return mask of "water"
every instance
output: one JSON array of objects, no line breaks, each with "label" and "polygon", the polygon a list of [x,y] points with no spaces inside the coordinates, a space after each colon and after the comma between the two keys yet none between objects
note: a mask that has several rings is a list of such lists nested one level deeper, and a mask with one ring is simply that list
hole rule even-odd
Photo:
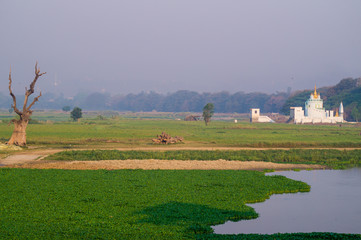
[{"label": "water", "polygon": [[260,214],[259,218],[251,220],[244,220],[237,222],[227,222],[222,225],[214,226],[215,233],[220,234],[254,233],[263,234],[283,233],[308,232],[361,233],[361,168],[355,168],[347,170],[323,170],[292,172],[276,172],[267,175],[282,175],[292,179],[303,181],[311,185],[311,191],[307,193],[286,194],[272,195],[269,199],[262,203],[248,204]]}]

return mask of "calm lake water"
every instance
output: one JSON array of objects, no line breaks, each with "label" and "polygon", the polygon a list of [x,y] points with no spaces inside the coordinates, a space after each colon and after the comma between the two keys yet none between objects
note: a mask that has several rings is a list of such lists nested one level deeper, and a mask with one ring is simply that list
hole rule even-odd
[{"label": "calm lake water", "polygon": [[257,219],[234,222],[229,221],[222,225],[213,226],[215,233],[220,234],[254,233],[263,234],[283,233],[308,232],[361,233],[361,168],[354,168],[347,170],[320,170],[293,172],[295,171],[277,172],[271,173],[266,175],[282,175],[292,179],[299,180],[308,183],[311,187],[311,191],[307,193],[283,194],[272,195],[269,199],[262,203],[248,204],[260,214]]}]

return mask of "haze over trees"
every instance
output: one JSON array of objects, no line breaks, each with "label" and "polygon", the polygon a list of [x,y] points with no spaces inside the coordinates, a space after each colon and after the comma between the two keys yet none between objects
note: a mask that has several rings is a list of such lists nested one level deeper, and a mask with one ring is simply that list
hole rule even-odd
[{"label": "haze over trees", "polygon": [[[260,106],[262,112],[278,112],[286,100],[288,95],[283,92],[273,94],[257,93],[249,93],[239,92],[232,94],[228,92],[204,93],[198,93],[193,91],[181,90],[176,92],[167,94],[162,94],[154,92],[142,92],[137,94],[117,95],[111,96],[106,93],[89,93],[91,94],[80,93],[71,98],[67,98],[60,94],[47,93],[43,94],[42,99],[36,106],[39,109],[57,109],[61,110],[64,106],[69,106],[72,108],[76,105],[85,110],[106,110],[129,111],[141,111],[176,112],[202,112],[203,107],[209,102],[213,102],[217,112],[224,113],[234,112],[241,113],[248,113],[251,107]],[[0,108],[8,109],[10,105],[10,98],[0,93]]]},{"label": "haze over trees", "polygon": [[71,107],[70,109],[70,106],[65,106],[61,109],[66,112],[70,111]]},{"label": "haze over trees", "polygon": [[[199,93],[194,91],[182,90],[173,93],[163,94],[152,92],[142,92],[137,94],[117,95],[112,96],[108,93],[80,93],[72,97],[66,97],[62,94],[44,93],[41,101],[35,107],[39,109],[61,109],[65,106],[72,107],[77,106],[85,110],[107,110],[145,112],[153,111],[164,112],[201,112],[206,103],[212,102],[218,113],[249,113],[249,108],[259,107],[262,113],[272,112],[276,113],[279,112],[288,115],[290,106],[300,106],[304,107],[304,102],[308,99],[310,94],[313,89],[300,91],[292,93],[289,88],[286,92],[279,92],[272,94],[268,94],[256,92],[249,93],[237,92],[232,94],[226,91],[211,93]],[[354,120],[358,113],[361,112],[361,79],[356,79],[348,78],[342,80],[336,86],[318,88],[317,91],[321,93],[321,97],[325,100],[324,105],[326,109],[337,109],[341,100],[344,104],[346,120]],[[8,109],[11,104],[11,98],[1,93],[0,94],[0,108],[4,109]],[[24,96],[19,96],[19,101],[24,101]],[[351,111],[356,108],[353,115]]]}]

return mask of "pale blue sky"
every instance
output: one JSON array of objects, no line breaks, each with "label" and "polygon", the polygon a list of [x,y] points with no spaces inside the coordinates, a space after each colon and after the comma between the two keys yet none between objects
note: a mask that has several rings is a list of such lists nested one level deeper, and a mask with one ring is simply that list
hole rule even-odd
[{"label": "pale blue sky", "polygon": [[67,95],[72,95],[80,90],[95,91],[106,91],[112,93],[137,93],[141,91],[154,91],[164,93],[180,90],[192,90],[200,92],[238,91],[251,92],[258,91],[270,93],[277,91],[285,91],[289,85],[293,90],[307,88],[311,89],[315,83],[319,86],[333,85],[345,77],[361,77],[361,0],[302,0],[297,1],[287,0],[221,0],[109,0],[103,1],[79,0],[75,1],[65,0],[22,0],[1,0],[0,5],[0,72],[1,76],[0,91],[7,92],[8,82],[7,78],[10,64],[13,70],[14,91],[21,93],[33,78],[33,68],[37,59],[42,71],[49,72],[37,85],[42,91],[63,92]]}]

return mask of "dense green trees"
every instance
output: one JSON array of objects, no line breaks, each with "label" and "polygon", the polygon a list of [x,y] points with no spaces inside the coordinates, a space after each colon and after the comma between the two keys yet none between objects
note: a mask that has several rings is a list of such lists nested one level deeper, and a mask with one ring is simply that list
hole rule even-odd
[{"label": "dense green trees", "polygon": [[207,126],[210,121],[212,116],[213,116],[214,112],[214,107],[213,103],[208,103],[204,106],[203,111],[203,118],[205,122],[206,126]]},{"label": "dense green trees", "polygon": [[66,112],[70,111],[71,107],[70,109],[70,106],[65,106],[61,109]]},{"label": "dense green trees", "polygon": [[232,94],[224,91],[216,93],[199,93],[192,91],[182,90],[171,94],[165,95],[152,92],[148,93],[130,94],[123,96],[119,96],[113,97],[112,102],[113,109],[123,111],[151,111],[155,110],[161,112],[201,112],[206,103],[212,102],[217,110],[217,112],[224,113],[234,112],[243,113],[248,113],[250,108],[255,107],[259,107],[264,112],[278,112],[286,100],[287,98],[287,93],[282,93],[272,94],[270,95],[262,93],[247,93],[239,92]]},{"label": "dense green trees", "polygon": [[352,119],[356,121],[357,122],[359,122],[361,119],[361,104],[360,106],[356,105],[354,105],[351,111],[351,115]]},{"label": "dense green trees", "polygon": [[71,118],[75,121],[76,121],[81,118],[82,118],[82,109],[78,107],[75,107],[70,114]]}]

